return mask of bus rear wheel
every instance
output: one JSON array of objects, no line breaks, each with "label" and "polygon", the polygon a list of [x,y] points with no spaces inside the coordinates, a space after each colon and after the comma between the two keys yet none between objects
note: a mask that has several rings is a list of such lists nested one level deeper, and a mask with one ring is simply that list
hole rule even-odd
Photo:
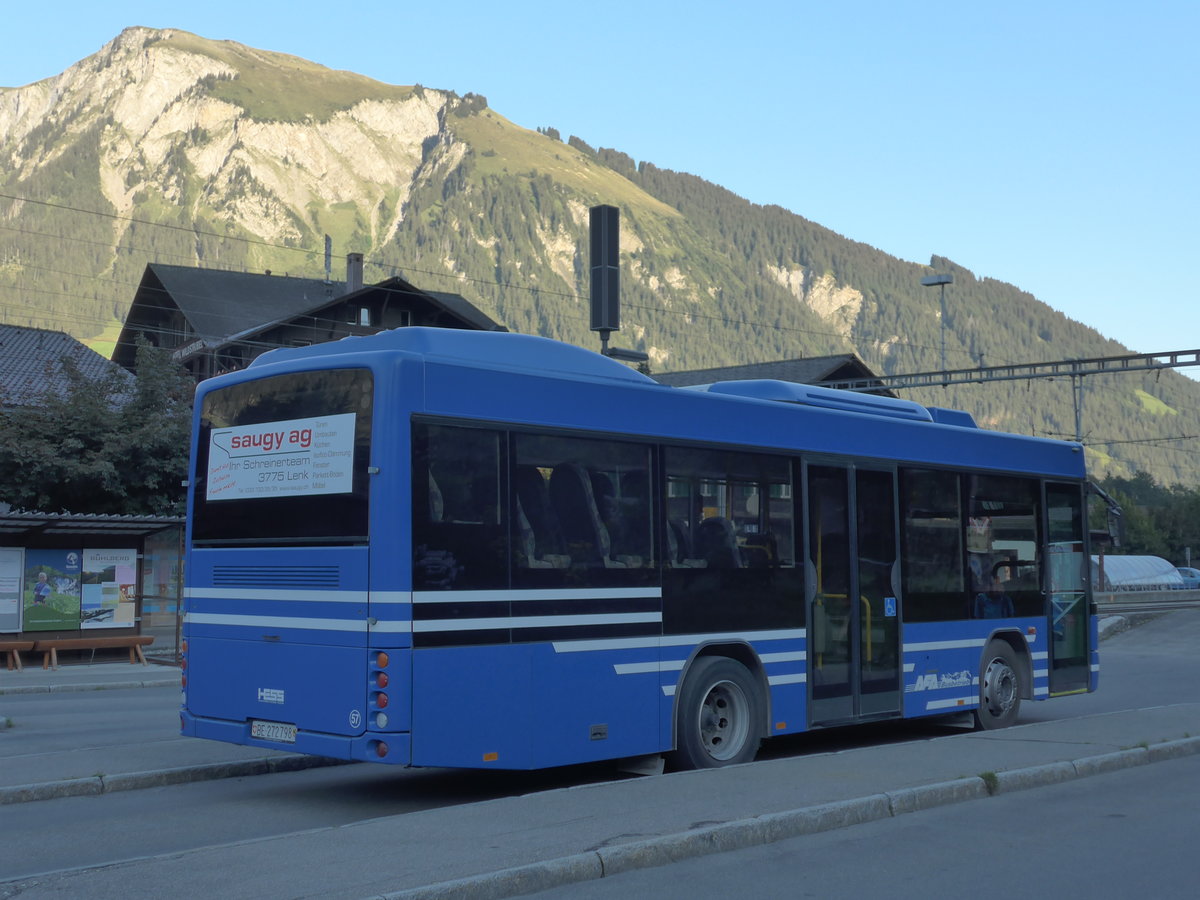
[{"label": "bus rear wheel", "polygon": [[679,702],[676,731],[676,749],[670,758],[675,769],[713,768],[751,761],[756,754],[760,743],[763,702],[759,685],[745,666],[732,659],[714,656],[700,658],[692,666],[684,682]]},{"label": "bus rear wheel", "polygon": [[981,668],[979,708],[975,712],[976,725],[981,729],[990,730],[1007,727],[1015,723],[1018,717],[1021,699],[1021,685],[1014,652],[1006,642],[994,639],[986,647]]}]

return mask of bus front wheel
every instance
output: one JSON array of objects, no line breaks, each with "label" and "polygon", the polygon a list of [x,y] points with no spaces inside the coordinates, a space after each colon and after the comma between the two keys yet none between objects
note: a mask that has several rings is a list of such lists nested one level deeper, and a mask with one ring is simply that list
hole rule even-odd
[{"label": "bus front wheel", "polygon": [[980,729],[989,730],[1003,728],[1014,724],[1018,717],[1021,699],[1021,685],[1014,653],[1010,645],[1003,641],[993,640],[987,645],[980,674],[980,692],[979,707],[975,713],[976,724]]},{"label": "bus front wheel", "polygon": [[759,685],[745,666],[730,658],[712,656],[699,658],[692,666],[683,684],[679,702],[676,731],[676,749],[671,758],[674,767],[680,769],[713,768],[751,761],[756,754],[760,743],[763,702]]}]

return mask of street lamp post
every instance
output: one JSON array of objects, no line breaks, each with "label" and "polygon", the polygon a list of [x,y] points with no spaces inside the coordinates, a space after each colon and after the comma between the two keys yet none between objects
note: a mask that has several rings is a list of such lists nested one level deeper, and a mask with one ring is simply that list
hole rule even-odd
[{"label": "street lamp post", "polygon": [[945,286],[953,283],[953,276],[949,274],[935,274],[921,279],[921,286],[940,286],[940,298],[941,348],[941,372],[946,373],[946,319]]}]

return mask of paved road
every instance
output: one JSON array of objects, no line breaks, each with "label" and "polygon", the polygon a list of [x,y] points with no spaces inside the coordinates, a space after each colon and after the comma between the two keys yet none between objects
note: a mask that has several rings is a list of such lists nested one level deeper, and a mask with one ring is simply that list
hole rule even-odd
[{"label": "paved road", "polygon": [[[462,773],[443,770],[398,770],[367,766],[342,767],[47,801],[1,808],[0,898],[19,888],[12,881],[50,873],[20,886],[24,897],[60,896],[83,884],[63,869],[125,862],[114,870],[90,870],[86,882],[90,896],[155,896],[143,883],[209,884],[209,869],[240,878],[233,887],[216,880],[208,887],[227,896],[363,896],[495,871],[678,834],[694,835],[697,827],[927,785],[989,771],[1001,772],[1118,751],[1138,744],[1200,734],[1200,707],[1127,712],[1191,701],[1200,676],[1200,610],[1166,616],[1104,642],[1100,693],[1026,705],[1022,720],[1032,727],[978,736],[944,724],[922,722],[832,732],[774,742],[760,763],[729,770],[626,781],[606,767],[578,767],[546,773]],[[15,728],[0,734],[0,784],[15,770],[46,760],[77,774],[96,775],[96,765],[145,764],[211,750],[251,752],[247,749],[183,739],[176,734],[176,692],[169,687],[69,695],[0,695],[0,711],[14,718]],[[133,884],[112,873],[137,871]],[[49,753],[38,757],[39,732]]]}]

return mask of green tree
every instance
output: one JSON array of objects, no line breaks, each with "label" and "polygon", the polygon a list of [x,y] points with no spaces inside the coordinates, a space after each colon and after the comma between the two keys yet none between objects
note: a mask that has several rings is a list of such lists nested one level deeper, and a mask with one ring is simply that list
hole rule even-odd
[{"label": "green tree", "polygon": [[118,369],[94,381],[83,375],[69,358],[59,362],[68,388],[60,393],[47,388],[39,404],[0,410],[0,498],[15,508],[40,511],[122,515],[181,514],[185,505],[182,483],[187,465],[191,383],[172,363],[166,353],[143,342],[138,346],[136,375],[132,379]]},{"label": "green tree", "polygon": [[182,515],[185,502],[182,484],[187,470],[194,384],[186,372],[172,360],[167,352],[139,338],[135,363],[136,374],[132,393],[121,407],[110,452],[113,468],[124,491],[124,510],[130,514]]}]

